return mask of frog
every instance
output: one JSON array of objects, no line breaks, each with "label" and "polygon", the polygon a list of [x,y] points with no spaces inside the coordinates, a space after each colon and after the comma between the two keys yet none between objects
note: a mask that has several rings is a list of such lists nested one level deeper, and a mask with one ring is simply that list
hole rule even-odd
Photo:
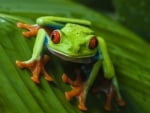
[{"label": "frog", "polygon": [[[111,110],[111,101],[113,97],[115,97],[119,106],[125,106],[125,102],[120,92],[119,84],[116,76],[114,67],[109,54],[107,47],[106,42],[103,37],[96,35],[92,28],[92,22],[88,20],[74,18],[70,18],[53,16],[43,16],[36,19],[36,23],[32,25],[20,22],[17,23],[17,26],[22,29],[26,29],[28,31],[23,31],[22,35],[27,38],[36,37],[32,55],[28,60],[24,61],[16,60],[16,64],[19,68],[24,69],[29,69],[32,73],[31,77],[32,81],[38,84],[40,83],[39,76],[44,74],[45,79],[50,82],[54,82],[52,75],[48,74],[44,66],[49,62],[50,58],[48,54],[43,54],[43,48],[47,48],[50,53],[51,54],[63,60],[68,62],[72,62],[81,65],[75,69],[76,78],[77,79],[73,80],[65,73],[62,74],[62,81],[68,84],[73,88],[69,91],[65,91],[65,97],[67,101],[71,101],[76,96],[78,100],[78,108],[83,111],[85,111],[88,109],[86,105],[87,96],[91,89],[94,83],[97,78],[100,69],[102,68],[104,73],[104,78],[110,82],[110,86],[105,89],[107,89],[106,94],[106,101],[104,107],[107,111]],[[81,70],[86,76],[86,80],[82,81],[82,75]],[[86,65],[90,65],[91,64],[90,68],[86,68]]]}]

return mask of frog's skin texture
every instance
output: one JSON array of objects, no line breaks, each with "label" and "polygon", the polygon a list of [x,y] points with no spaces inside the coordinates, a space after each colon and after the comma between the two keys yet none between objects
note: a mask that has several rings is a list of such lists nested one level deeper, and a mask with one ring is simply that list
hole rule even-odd
[{"label": "frog's skin texture", "polygon": [[[16,61],[17,66],[20,68],[26,68],[31,71],[33,75],[31,78],[35,83],[40,83],[39,78],[40,73],[44,74],[46,80],[53,81],[53,79],[45,70],[44,66],[49,60],[49,55],[42,55],[42,50],[45,45],[51,53],[66,61],[74,62],[80,64],[80,66],[75,68],[76,79],[74,82],[65,72],[62,76],[62,80],[66,83],[70,84],[72,86],[72,90],[65,93],[66,98],[69,102],[73,97],[78,97],[79,103],[78,108],[86,112],[87,108],[85,105],[86,99],[88,92],[99,74],[99,71],[102,67],[104,74],[103,76],[105,80],[100,80],[101,84],[99,90],[103,90],[105,86],[106,102],[104,108],[107,110],[111,110],[111,100],[115,96],[119,106],[124,106],[125,104],[119,91],[119,87],[117,79],[115,75],[114,67],[113,66],[107,50],[106,44],[103,38],[95,35],[93,30],[90,29],[91,23],[90,21],[84,20],[66,18],[60,17],[47,16],[38,18],[35,25],[31,25],[20,23],[17,24],[19,28],[30,30],[22,33],[25,37],[29,37],[36,36],[36,40],[34,45],[32,57],[26,61]],[[81,78],[83,72],[86,76],[87,74],[87,78],[84,82]],[[93,66],[89,68],[91,69],[86,68],[90,63]],[[109,81],[107,85],[104,84]]]}]

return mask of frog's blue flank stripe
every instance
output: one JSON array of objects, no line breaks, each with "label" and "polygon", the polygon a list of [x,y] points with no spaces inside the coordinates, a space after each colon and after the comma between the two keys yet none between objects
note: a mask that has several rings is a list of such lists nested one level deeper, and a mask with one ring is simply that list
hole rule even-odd
[{"label": "frog's blue flank stripe", "polygon": [[98,60],[103,60],[103,57],[100,51],[97,51],[95,55],[95,56],[92,57],[93,62],[94,62]]},{"label": "frog's blue flank stripe", "polygon": [[46,35],[44,44],[46,45],[44,46],[48,46],[49,38],[51,38],[47,35]]},{"label": "frog's blue flank stripe", "polygon": [[55,30],[56,29],[60,29],[64,27],[65,26],[60,24],[58,25],[46,25],[45,27],[49,29]]}]

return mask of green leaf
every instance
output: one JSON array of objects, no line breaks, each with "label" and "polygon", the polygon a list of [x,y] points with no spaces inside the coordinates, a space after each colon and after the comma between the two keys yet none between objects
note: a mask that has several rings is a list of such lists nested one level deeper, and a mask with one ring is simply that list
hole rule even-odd
[{"label": "green leaf", "polygon": [[[127,104],[125,108],[119,108],[114,101],[113,104],[113,109],[110,113],[150,113],[149,105],[150,101],[149,97],[150,79],[149,75],[150,71],[150,56],[149,52],[150,48],[150,45],[144,41],[139,37],[117,23],[106,17],[80,5],[69,1],[58,0],[54,1],[47,0],[41,4],[41,0],[31,1],[21,1],[17,0],[11,1],[3,1],[3,7],[0,7],[1,12],[10,13],[12,15],[0,14],[0,56],[0,89],[1,87],[0,96],[0,112],[9,113],[30,113],[28,112],[35,113],[35,112],[42,113],[82,113],[77,109],[76,100],[70,103],[65,100],[64,92],[70,88],[61,82],[61,76],[63,72],[63,68],[60,64],[59,59],[55,58],[49,65],[48,63],[47,69],[53,76],[56,82],[55,84],[50,84],[41,77],[41,84],[39,85],[34,84],[30,79],[30,73],[26,70],[21,70],[16,67],[15,62],[18,59],[24,60],[29,59],[32,53],[32,49],[34,42],[34,38],[30,39],[26,39],[21,35],[21,30],[16,27],[16,23],[20,21],[28,23],[34,23],[35,18],[39,16],[46,15],[53,15],[69,17],[74,17],[87,19],[93,21],[93,28],[97,34],[101,36],[106,40],[110,55],[114,63],[117,75],[123,96]],[[103,110],[104,100],[104,95],[100,94],[94,96],[91,92],[88,97],[87,104],[89,111],[86,113],[107,113]],[[13,5],[9,5],[12,1]],[[9,8],[11,10],[5,10]]]},{"label": "green leaf", "polygon": [[134,30],[134,31],[142,36],[144,37],[142,38],[148,39],[150,42],[150,35],[149,31],[150,27],[149,28],[150,24],[150,15],[149,11],[150,9],[149,4],[150,6],[150,1],[148,0],[138,0],[138,3],[137,0],[132,0],[128,1],[124,0],[114,0],[114,3],[117,14],[118,20],[126,26],[132,30]]}]

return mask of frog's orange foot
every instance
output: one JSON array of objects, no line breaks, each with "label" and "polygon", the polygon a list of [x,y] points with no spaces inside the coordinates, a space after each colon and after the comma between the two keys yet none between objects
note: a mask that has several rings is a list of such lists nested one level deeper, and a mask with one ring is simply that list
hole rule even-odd
[{"label": "frog's orange foot", "polygon": [[17,27],[29,30],[30,31],[23,32],[22,34],[26,37],[28,38],[36,35],[40,27],[37,25],[32,25],[26,24],[19,22],[18,24],[17,22]]},{"label": "frog's orange foot", "polygon": [[85,101],[83,95],[83,90],[82,86],[80,87],[72,87],[72,90],[67,92],[65,92],[65,96],[67,101],[71,101],[74,97],[77,97],[79,104],[78,103],[78,108],[83,111],[87,111],[87,107],[85,105]]},{"label": "frog's orange foot", "polygon": [[47,62],[49,61],[49,57],[46,55],[45,55],[39,60],[35,61],[26,63],[27,62],[17,61],[16,60],[16,64],[18,67],[24,69],[22,68],[27,68],[28,69],[32,72],[33,76],[31,77],[32,81],[34,81],[36,83],[40,83],[39,78],[39,77],[41,73],[44,74],[46,80],[49,81],[53,81],[52,77],[47,73],[44,67]]},{"label": "frog's orange foot", "polygon": [[78,78],[74,81],[73,81],[65,74],[63,74],[62,78],[63,82],[64,82],[71,85],[72,89],[73,90],[65,92],[65,96],[67,101],[71,101],[74,97],[77,97],[79,102],[78,107],[80,110],[84,111],[88,110],[87,109],[84,103],[84,101],[85,103],[83,94],[84,88],[84,83],[77,77]]}]

